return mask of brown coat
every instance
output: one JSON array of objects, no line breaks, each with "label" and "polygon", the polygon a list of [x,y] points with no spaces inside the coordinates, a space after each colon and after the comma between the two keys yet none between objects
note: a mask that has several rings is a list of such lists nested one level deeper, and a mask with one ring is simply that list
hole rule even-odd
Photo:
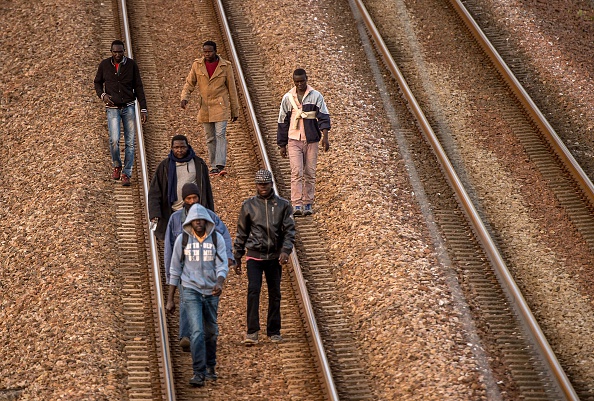
[{"label": "brown coat", "polygon": [[202,123],[209,122],[218,122],[227,120],[233,117],[239,117],[239,107],[238,96],[232,66],[230,62],[219,57],[219,62],[212,76],[209,78],[203,57],[194,61],[190,72],[187,77],[181,96],[181,100],[189,101],[190,95],[197,86],[199,91],[198,100],[199,113],[198,114],[198,121]]}]

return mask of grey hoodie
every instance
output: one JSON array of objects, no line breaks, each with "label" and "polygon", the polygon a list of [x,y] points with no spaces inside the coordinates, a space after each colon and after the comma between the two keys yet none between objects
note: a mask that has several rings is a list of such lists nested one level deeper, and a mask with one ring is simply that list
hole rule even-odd
[{"label": "grey hoodie", "polygon": [[[189,234],[188,242],[186,248],[182,250],[183,235],[178,236],[174,245],[170,268],[170,285],[179,285],[180,280],[184,287],[193,289],[204,295],[211,295],[218,277],[226,278],[228,271],[225,242],[221,234],[214,230],[214,223],[207,210],[201,204],[193,204],[183,225],[183,231]],[[206,219],[206,239],[201,243],[195,237],[191,222],[197,219]],[[218,235],[216,250],[212,239],[212,235]],[[184,252],[185,258],[181,261],[182,252]],[[215,257],[218,252],[219,257]]]}]

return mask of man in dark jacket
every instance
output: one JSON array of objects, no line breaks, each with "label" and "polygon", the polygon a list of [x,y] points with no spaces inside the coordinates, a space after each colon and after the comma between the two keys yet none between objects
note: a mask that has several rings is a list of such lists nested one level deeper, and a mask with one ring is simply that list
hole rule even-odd
[{"label": "man in dark jacket", "polygon": [[[103,60],[99,65],[94,84],[97,95],[105,104],[108,124],[110,149],[113,168],[112,179],[117,180],[121,179],[123,186],[129,186],[134,158],[135,124],[135,99],[139,100],[141,111],[141,120],[143,124],[147,121],[147,106],[139,69],[135,61],[124,56],[124,43],[116,39],[111,46],[112,57]],[[122,122],[124,127],[125,155],[123,171],[119,148],[120,132],[120,126]]]},{"label": "man in dark jacket", "polygon": [[180,210],[183,206],[182,187],[189,182],[193,182],[198,186],[200,193],[200,204],[208,209],[214,211],[214,204],[208,169],[203,159],[197,156],[184,135],[177,135],[172,138],[170,154],[159,164],[150,184],[148,199],[149,218],[156,227],[155,234],[158,239],[164,240],[168,222],[171,215],[174,211]]},{"label": "man in dark jacket", "polygon": [[293,211],[289,201],[276,195],[273,190],[272,175],[269,170],[258,170],[255,180],[258,195],[244,201],[239,214],[237,232],[234,245],[235,269],[237,274],[241,274],[241,258],[246,253],[246,265],[248,280],[247,309],[247,334],[244,344],[254,344],[258,342],[259,320],[259,302],[262,283],[262,273],[265,274],[269,296],[267,326],[267,334],[273,342],[279,342],[283,340],[280,334],[281,324],[280,306],[281,300],[280,286],[282,271],[281,264],[286,264],[293,247],[295,236],[295,226],[293,218]]}]

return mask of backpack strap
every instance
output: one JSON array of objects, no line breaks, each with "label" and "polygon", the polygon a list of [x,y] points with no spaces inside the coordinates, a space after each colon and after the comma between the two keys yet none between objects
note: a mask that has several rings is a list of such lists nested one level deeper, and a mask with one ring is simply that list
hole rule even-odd
[{"label": "backpack strap", "polygon": [[183,263],[185,258],[185,249],[187,245],[189,237],[189,233],[188,235],[184,230],[182,233],[182,252],[180,258],[180,262]]}]

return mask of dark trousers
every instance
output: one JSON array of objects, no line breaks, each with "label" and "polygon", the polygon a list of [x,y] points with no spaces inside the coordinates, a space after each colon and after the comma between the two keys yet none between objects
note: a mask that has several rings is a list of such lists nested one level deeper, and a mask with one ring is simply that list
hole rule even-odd
[{"label": "dark trousers", "polygon": [[262,273],[265,273],[269,297],[267,323],[267,336],[280,335],[281,321],[280,307],[281,299],[281,293],[280,286],[282,271],[282,267],[277,259],[260,261],[249,259],[247,263],[248,290],[247,293],[247,333],[251,334],[260,330],[259,317],[259,307],[260,295],[262,284]]}]

